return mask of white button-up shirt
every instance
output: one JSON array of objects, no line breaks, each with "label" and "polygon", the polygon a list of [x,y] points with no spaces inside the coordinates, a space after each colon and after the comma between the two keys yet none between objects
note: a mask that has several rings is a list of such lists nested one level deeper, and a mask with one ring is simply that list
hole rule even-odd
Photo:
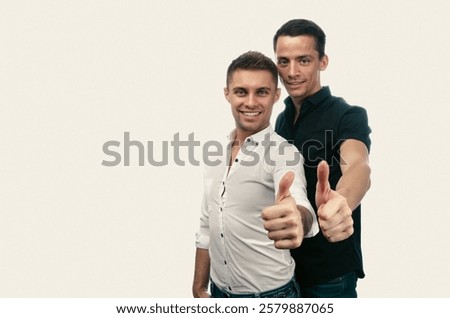
[{"label": "white button-up shirt", "polygon": [[[318,233],[318,224],[314,211],[307,198],[305,177],[303,167],[303,158],[296,148],[274,132],[272,126],[267,128],[247,138],[230,168],[229,161],[231,151],[230,144],[219,165],[206,167],[204,178],[205,187],[201,214],[200,227],[195,244],[199,248],[208,249],[211,262],[210,276],[216,285],[232,293],[255,293],[275,289],[289,282],[294,273],[295,263],[289,251],[275,248],[274,241],[268,238],[261,216],[262,209],[275,203],[279,182],[286,172],[293,171],[296,175],[290,191],[297,204],[304,206],[309,210],[314,221],[310,231],[304,237],[311,237]],[[234,131],[229,139],[233,140]]]}]

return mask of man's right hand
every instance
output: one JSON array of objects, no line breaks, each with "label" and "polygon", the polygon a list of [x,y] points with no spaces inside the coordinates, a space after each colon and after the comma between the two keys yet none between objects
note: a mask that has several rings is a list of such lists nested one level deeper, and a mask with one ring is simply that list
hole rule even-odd
[{"label": "man's right hand", "polygon": [[209,298],[212,296],[206,291],[208,290],[202,289],[198,290],[197,292],[197,290],[193,290],[193,294],[194,298]]},{"label": "man's right hand", "polygon": [[279,186],[279,190],[277,195],[275,204],[267,207],[263,209],[261,214],[264,221],[264,227],[268,232],[268,237],[273,240],[276,248],[281,249],[293,249],[298,247],[302,242],[304,234],[303,224],[300,212],[293,198],[290,193],[290,188],[294,180],[295,176],[293,172],[287,172],[280,181]]}]

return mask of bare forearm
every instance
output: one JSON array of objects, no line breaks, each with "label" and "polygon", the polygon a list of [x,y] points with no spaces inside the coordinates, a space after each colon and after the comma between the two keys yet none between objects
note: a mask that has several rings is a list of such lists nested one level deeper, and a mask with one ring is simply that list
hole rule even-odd
[{"label": "bare forearm", "polygon": [[336,187],[336,192],[337,192],[346,198],[348,205],[352,211],[360,205],[361,201],[366,193],[369,189],[371,184],[370,177],[371,170],[369,165],[363,161],[362,163],[352,164],[344,173],[340,179]]},{"label": "bare forearm", "polygon": [[210,270],[210,262],[209,253],[207,249],[197,248],[196,252],[195,263],[195,267],[193,283],[192,289],[193,295],[196,298],[200,297],[204,297],[207,292],[209,280]]},{"label": "bare forearm", "polygon": [[308,209],[300,205],[297,205],[297,209],[299,210],[303,227],[302,239],[311,229],[311,227],[313,222],[313,218],[311,214]]}]

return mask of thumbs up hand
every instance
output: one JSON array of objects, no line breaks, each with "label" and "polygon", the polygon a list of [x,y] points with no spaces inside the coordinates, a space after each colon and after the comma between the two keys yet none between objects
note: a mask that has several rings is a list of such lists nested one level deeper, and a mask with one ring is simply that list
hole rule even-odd
[{"label": "thumbs up hand", "polygon": [[317,174],[316,197],[316,206],[319,207],[323,204],[327,203],[329,199],[331,190],[330,184],[328,180],[329,178],[329,167],[326,161],[322,161],[318,166],[317,170]]},{"label": "thumbs up hand", "polygon": [[300,246],[304,236],[301,216],[296,204],[290,193],[290,188],[294,180],[295,176],[293,172],[287,172],[282,178],[279,183],[279,189],[276,198],[275,205],[270,206],[263,209],[261,215],[264,221],[264,227],[268,232],[268,237],[273,240],[276,248],[283,249],[292,249]]},{"label": "thumbs up hand", "polygon": [[280,181],[279,186],[279,188],[276,199],[276,204],[280,204],[291,195],[290,192],[290,188],[294,180],[295,176],[293,172],[289,171],[284,175]]},{"label": "thumbs up hand", "polygon": [[330,184],[328,180],[329,176],[329,167],[326,161],[322,161],[318,166],[317,171],[317,177],[316,194],[315,198],[318,209],[317,214],[320,228],[325,238],[331,242],[337,242],[345,239],[352,235],[354,231],[353,226],[352,211],[348,205],[346,198],[337,192],[331,189]]}]

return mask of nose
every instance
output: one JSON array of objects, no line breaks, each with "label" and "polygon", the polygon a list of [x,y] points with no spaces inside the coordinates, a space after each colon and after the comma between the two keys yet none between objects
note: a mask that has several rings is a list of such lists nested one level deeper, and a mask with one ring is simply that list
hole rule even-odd
[{"label": "nose", "polygon": [[254,107],[257,106],[257,97],[255,93],[249,93],[246,101],[246,106],[250,107]]},{"label": "nose", "polygon": [[296,63],[290,63],[288,69],[287,75],[291,78],[293,78],[297,76],[299,72],[299,68],[297,67]]}]

